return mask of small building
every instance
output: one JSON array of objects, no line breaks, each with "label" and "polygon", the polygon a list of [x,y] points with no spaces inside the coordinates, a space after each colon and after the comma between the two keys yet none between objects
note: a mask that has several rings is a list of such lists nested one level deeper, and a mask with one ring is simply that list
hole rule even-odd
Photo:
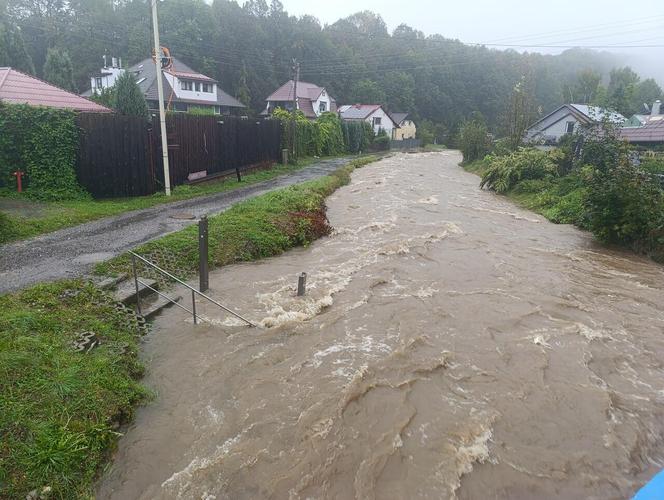
[{"label": "small building", "polygon": [[538,120],[525,131],[525,141],[531,143],[537,143],[545,145],[556,145],[564,135],[576,133],[580,129],[600,124],[605,119],[616,125],[621,125],[627,120],[621,114],[604,109],[600,107],[583,104],[565,104]]},{"label": "small building", "polygon": [[664,114],[662,114],[661,102],[659,100],[654,103],[650,109],[650,114],[646,115],[642,125],[632,127],[631,123],[620,129],[620,137],[630,143],[646,147],[660,146],[664,144]]},{"label": "small building", "polygon": [[[296,106],[308,119],[315,119],[325,112],[337,112],[336,100],[327,92],[325,88],[312,83],[297,80],[297,93]],[[264,116],[270,115],[275,109],[280,108],[290,112],[293,108],[294,94],[296,85],[294,80],[289,80],[266,98],[267,105],[265,109],[261,114]]]},{"label": "small building", "polygon": [[393,129],[393,140],[400,140],[413,139],[416,137],[417,129],[415,124],[409,117],[408,113],[391,113],[391,116],[399,128]]},{"label": "small building", "polygon": [[398,125],[392,117],[383,109],[382,105],[376,104],[356,104],[352,105],[344,105],[339,108],[339,115],[342,120],[347,121],[365,121],[371,125],[376,135],[382,130],[386,132],[389,138],[393,138],[394,130],[398,128]]},{"label": "small building", "polygon": [[82,112],[112,113],[111,109],[37,78],[9,67],[0,67],[0,101],[9,104],[25,104],[55,108],[66,109]]},{"label": "small building", "polygon": [[645,125],[652,120],[661,120],[664,115],[664,109],[660,100],[656,100],[651,107],[644,103],[644,114],[637,114],[633,115],[625,122],[624,127],[640,127]]},{"label": "small building", "polygon": [[[167,110],[179,112],[185,112],[195,109],[208,109],[217,114],[236,114],[246,107],[243,104],[222,90],[215,79],[195,71],[178,59],[173,57],[172,66],[162,72],[162,78],[164,93],[164,104]],[[81,95],[89,96],[114,86],[117,78],[126,71],[134,75],[136,81],[144,95],[150,110],[157,110],[159,101],[158,94],[155,63],[151,58],[146,59],[125,70],[121,66],[121,60],[112,58],[110,67],[106,65],[106,58],[104,58],[104,66],[98,73],[91,76],[91,88]]]}]

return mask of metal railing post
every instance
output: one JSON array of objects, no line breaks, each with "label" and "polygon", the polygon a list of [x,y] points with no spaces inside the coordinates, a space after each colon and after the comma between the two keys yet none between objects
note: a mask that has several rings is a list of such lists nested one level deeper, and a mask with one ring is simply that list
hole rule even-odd
[{"label": "metal railing post", "polygon": [[131,257],[132,263],[132,268],[134,279],[136,291],[136,299],[137,313],[142,316],[140,300],[140,292],[137,273],[136,262],[136,258],[132,253]]},{"label": "metal railing post", "polygon": [[199,291],[204,292],[208,290],[209,286],[209,278],[208,257],[209,249],[208,245],[209,241],[208,222],[207,216],[203,215],[198,223],[199,243]]},{"label": "metal railing post", "polygon": [[191,291],[192,299],[192,304],[193,320],[195,326],[197,323],[196,305],[195,298],[195,291],[193,290]]}]

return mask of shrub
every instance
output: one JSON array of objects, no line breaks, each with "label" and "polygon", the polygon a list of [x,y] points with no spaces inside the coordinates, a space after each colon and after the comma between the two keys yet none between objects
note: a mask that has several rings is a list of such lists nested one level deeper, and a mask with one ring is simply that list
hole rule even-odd
[{"label": "shrub", "polygon": [[371,125],[364,121],[342,121],[341,124],[346,151],[353,154],[356,154],[367,150],[373,141],[374,135]]},{"label": "shrub", "polygon": [[521,148],[511,154],[503,156],[491,156],[487,158],[488,166],[482,177],[480,187],[487,187],[499,193],[504,193],[513,189],[522,180],[544,179],[557,176],[557,166],[555,162],[558,153],[541,151],[527,148]]},{"label": "shrub", "polygon": [[390,149],[390,139],[386,132],[382,128],[379,134],[375,138],[373,142],[373,149],[377,151],[384,151]]},{"label": "shrub", "polygon": [[11,240],[15,237],[17,233],[17,229],[13,220],[7,215],[0,211],[0,244],[4,243]]},{"label": "shrub", "polygon": [[461,127],[459,135],[459,147],[462,151],[464,163],[471,162],[482,158],[491,151],[491,143],[487,127],[483,120],[479,117],[475,117],[470,121],[464,123]]},{"label": "shrub", "polygon": [[651,174],[660,175],[664,175],[664,159],[652,158],[648,158],[643,160],[641,164],[641,168],[645,171]]},{"label": "shrub", "polygon": [[10,173],[20,167],[26,174],[24,181],[27,195],[38,199],[53,200],[80,198],[87,195],[77,182],[75,170],[76,155],[79,139],[74,113],[68,110],[22,105],[8,105],[0,108],[0,186],[14,186],[14,179]]},{"label": "shrub", "polygon": [[115,85],[115,102],[113,108],[123,115],[143,117],[147,120],[149,116],[147,103],[143,94],[132,73],[125,72],[117,78]]},{"label": "shrub", "polygon": [[647,251],[664,244],[664,192],[657,181],[647,172],[633,165],[629,161],[623,160],[611,168],[605,170],[597,167],[588,167],[584,169],[587,176],[588,190],[585,206],[588,212],[589,228],[602,242],[627,244],[640,251]]}]

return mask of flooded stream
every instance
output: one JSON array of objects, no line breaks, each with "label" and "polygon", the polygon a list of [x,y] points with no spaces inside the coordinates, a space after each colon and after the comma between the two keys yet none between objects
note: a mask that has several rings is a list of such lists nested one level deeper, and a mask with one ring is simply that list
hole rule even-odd
[{"label": "flooded stream", "polygon": [[[478,190],[478,178],[457,167],[461,155],[451,152],[397,155],[355,171],[352,182],[328,199],[328,215],[335,233],[307,247],[261,262],[231,266],[211,273],[212,294],[261,324],[262,328],[245,328],[210,307],[201,312],[216,324],[194,326],[184,312],[171,308],[158,319],[146,343],[147,384],[157,392],[154,402],[139,410],[136,421],[121,440],[114,464],[100,485],[97,498],[276,499],[409,499],[413,498],[626,499],[664,465],[664,268],[629,253],[601,248],[588,235],[568,226],[554,225],[496,195]],[[308,272],[308,294],[302,298],[294,297],[298,273]]]}]

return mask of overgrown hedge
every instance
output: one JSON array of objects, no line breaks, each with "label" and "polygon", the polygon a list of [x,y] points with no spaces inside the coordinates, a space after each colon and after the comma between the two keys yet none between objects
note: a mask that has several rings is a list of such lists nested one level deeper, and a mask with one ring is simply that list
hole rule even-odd
[{"label": "overgrown hedge", "polygon": [[354,154],[368,150],[373,140],[373,132],[370,125],[365,122],[342,122],[336,114],[331,112],[324,113],[316,120],[308,120],[300,110],[295,114],[295,122],[293,126],[293,117],[291,113],[281,109],[277,109],[273,112],[273,117],[280,120],[283,126],[282,147],[291,151],[295,150],[295,159],[304,157],[317,156],[328,156],[349,153]]},{"label": "overgrown hedge", "polygon": [[23,105],[2,105],[0,109],[0,187],[15,189],[16,181],[11,173],[18,169],[25,171],[24,188],[27,195],[33,198],[45,200],[56,200],[77,198],[87,195],[77,182],[75,167],[79,136],[75,121],[75,115],[73,111]]}]

